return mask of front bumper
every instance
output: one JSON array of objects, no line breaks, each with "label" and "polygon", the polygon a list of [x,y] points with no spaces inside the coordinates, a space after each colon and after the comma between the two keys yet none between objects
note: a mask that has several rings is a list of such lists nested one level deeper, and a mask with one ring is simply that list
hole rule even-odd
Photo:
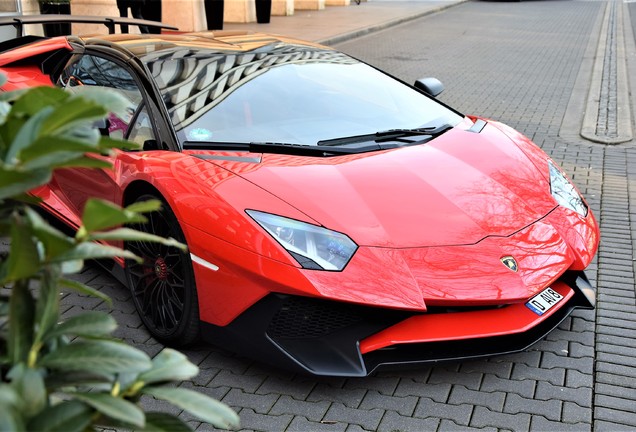
[{"label": "front bumper", "polygon": [[364,306],[313,298],[272,294],[264,298],[227,326],[221,327],[203,323],[202,335],[208,341],[286,369],[296,370],[316,375],[341,376],[365,376],[380,368],[473,358],[523,351],[543,338],[577,308],[594,309],[596,292],[582,272],[567,272],[551,286],[564,297],[557,305],[541,316],[537,315],[521,303],[497,307],[459,308],[431,308],[425,313]]}]

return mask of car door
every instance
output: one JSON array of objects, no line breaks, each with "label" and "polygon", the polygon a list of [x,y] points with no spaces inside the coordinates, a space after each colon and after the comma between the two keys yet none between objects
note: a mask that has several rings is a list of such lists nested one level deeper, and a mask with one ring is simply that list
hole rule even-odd
[{"label": "car door", "polygon": [[[118,139],[129,139],[140,144],[154,140],[154,133],[144,100],[142,88],[132,73],[124,64],[114,60],[93,54],[83,54],[72,59],[58,78],[57,85],[70,91],[82,86],[100,87],[112,92],[116,92],[123,97],[127,104],[125,112],[116,114],[110,113],[105,122],[95,125],[103,135]],[[67,206],[70,213],[66,215],[73,223],[78,225],[86,202],[91,196],[113,201],[118,194],[122,152],[117,150],[111,156],[93,155],[88,156],[108,162],[112,165],[113,169],[73,168],[55,170],[51,184],[51,191]]]}]

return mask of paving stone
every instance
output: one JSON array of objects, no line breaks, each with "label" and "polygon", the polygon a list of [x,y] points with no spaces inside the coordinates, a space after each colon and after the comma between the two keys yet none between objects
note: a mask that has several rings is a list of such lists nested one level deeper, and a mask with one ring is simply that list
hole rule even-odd
[{"label": "paving stone", "polygon": [[259,414],[267,414],[281,395],[259,395],[246,393],[240,389],[232,388],[224,398],[221,401],[234,408],[250,408]]},{"label": "paving stone", "polygon": [[618,336],[614,335],[600,334],[597,337],[597,344],[603,344],[619,346],[626,347],[636,347],[636,340],[626,337]]},{"label": "paving stone", "polygon": [[582,423],[572,424],[556,421],[551,421],[541,416],[533,416],[531,422],[531,426],[530,430],[543,431],[567,431],[578,432],[591,431],[592,429],[590,424],[586,424]]},{"label": "paving stone", "polygon": [[530,398],[534,395],[537,382],[534,380],[529,379],[525,380],[503,379],[490,375],[485,375],[479,391],[486,392],[513,392],[524,397]]},{"label": "paving stone", "polygon": [[529,367],[523,364],[516,364],[513,370],[512,379],[518,380],[533,379],[538,381],[545,380],[554,385],[561,385],[564,383],[565,375],[565,369],[559,368],[548,368],[550,369],[543,368]]},{"label": "paving stone", "polygon": [[421,398],[412,417],[425,418],[431,417],[435,418],[452,420],[454,424],[468,426],[473,409],[473,405],[469,404],[455,405],[436,402],[427,398]]},{"label": "paving stone", "polygon": [[[594,410],[594,424],[597,425],[599,421],[613,423],[624,426],[626,430],[632,430],[636,424],[636,412],[632,411],[624,411],[609,407],[597,406]],[[624,427],[618,427],[613,430],[620,430]],[[633,408],[633,400],[632,402],[632,410]]]},{"label": "paving stone", "polygon": [[596,367],[597,372],[603,372],[616,375],[623,376],[630,378],[636,378],[636,368],[632,367],[628,365],[620,365],[612,363],[604,362],[597,362]]},{"label": "paving stone", "polygon": [[[452,420],[442,419],[438,428],[436,432],[475,432],[476,429],[473,427],[459,425],[453,422]],[[479,428],[479,432],[498,432],[500,429],[489,427],[487,428]]]},{"label": "paving stone", "polygon": [[413,432],[432,431],[438,428],[440,420],[436,418],[428,418],[424,419],[402,416],[395,412],[391,411],[387,411],[380,423],[377,430],[379,432]]},{"label": "paving stone", "polygon": [[597,355],[597,362],[609,363],[616,365],[625,366],[636,370],[636,358],[634,358],[618,354],[613,354],[606,352],[601,351]]},{"label": "paving stone", "polygon": [[615,423],[610,421],[598,420],[594,422],[594,432],[633,432],[633,426]]},{"label": "paving stone", "polygon": [[237,375],[242,375],[249,367],[252,361],[220,351],[215,349],[211,349],[207,357],[201,362],[200,367],[205,367],[210,368],[215,367]]},{"label": "paving stone", "polygon": [[370,410],[349,408],[340,403],[333,403],[330,407],[322,421],[334,421],[349,424],[356,424],[368,430],[376,430],[386,410],[381,409],[372,409]]},{"label": "paving stone", "polygon": [[387,396],[374,390],[369,390],[365,396],[360,406],[361,409],[373,409],[377,408],[385,410],[392,410],[398,412],[399,414],[407,416],[412,415],[418,400],[416,396],[403,397],[395,396]]},{"label": "paving stone", "polygon": [[239,415],[241,424],[241,429],[245,429],[257,431],[270,432],[277,432],[284,431],[291,422],[294,416],[290,415],[265,415],[257,413],[251,409],[245,408],[240,411]]},{"label": "paving stone", "polygon": [[581,424],[589,424],[591,427],[592,417],[592,411],[589,406],[581,406],[575,403],[565,401],[563,405],[562,417],[562,421],[566,423]]},{"label": "paving stone", "polygon": [[629,345],[621,345],[598,342],[596,348],[598,351],[619,356],[636,357],[636,346],[628,346],[634,344],[630,341]]},{"label": "paving stone", "polygon": [[211,387],[204,385],[196,385],[191,382],[187,381],[180,384],[180,387],[191,389],[203,394],[204,394],[217,400],[222,400],[230,391],[231,387],[226,386],[216,387]]},{"label": "paving stone", "polygon": [[407,397],[413,395],[413,396],[429,398],[437,402],[446,402],[450,393],[452,388],[452,384],[431,384],[416,382],[408,378],[406,378],[401,380],[395,392],[395,396],[402,397]]},{"label": "paving stone", "polygon": [[519,365],[525,365],[529,367],[538,367],[540,363],[542,353],[539,351],[526,351],[520,353],[498,356],[492,358],[491,361],[496,362],[508,362],[513,365],[513,369]]},{"label": "paving stone", "polygon": [[344,388],[349,389],[361,389],[374,390],[382,394],[389,396],[393,395],[400,380],[399,376],[384,377],[380,376],[372,376],[362,380],[355,379],[349,380],[345,383]]},{"label": "paving stone", "polygon": [[261,394],[275,394],[284,393],[289,395],[298,400],[305,400],[315,386],[315,382],[298,380],[282,379],[276,376],[268,376],[258,388],[256,393]]},{"label": "paving stone", "polygon": [[590,346],[586,345],[576,342],[571,342],[569,345],[568,356],[573,358],[594,357],[595,355],[595,350],[594,346]]},{"label": "paving stone", "polygon": [[[546,382],[538,382],[535,397],[538,400],[548,400],[555,399],[561,401],[569,401],[577,404],[582,407],[591,407],[592,403],[592,387],[578,387],[574,388],[570,387],[556,386]],[[545,416],[549,419],[551,417]]]},{"label": "paving stone", "polygon": [[317,422],[312,422],[302,417],[294,417],[291,423],[284,432],[344,432],[347,427],[347,423]]},{"label": "paving stone", "polygon": [[350,408],[358,408],[367,391],[363,389],[349,389],[335,388],[319,382],[306,399],[309,401],[324,401],[339,402]]},{"label": "paving stone", "polygon": [[506,394],[502,392],[483,392],[472,390],[462,386],[454,386],[451,392],[448,403],[450,404],[457,405],[466,404],[485,407],[495,411],[501,411],[504,405],[504,401],[506,397]]},{"label": "paving stone", "polygon": [[448,383],[463,386],[474,390],[478,389],[482,378],[482,374],[477,372],[469,373],[461,373],[440,368],[436,368],[431,374],[428,382],[433,384]]},{"label": "paving stone", "polygon": [[593,371],[594,361],[593,357],[576,358],[556,355],[551,352],[544,352],[541,363],[541,368],[552,369],[557,369],[561,368],[566,369],[575,369],[583,373],[591,374]]},{"label": "paving stone", "polygon": [[479,360],[475,361],[466,361],[461,363],[460,372],[471,373],[479,373],[485,375],[493,375],[505,379],[510,377],[513,365],[509,362],[499,361],[501,362],[496,362],[485,360]]},{"label": "paving stone", "polygon": [[607,395],[600,393],[595,393],[595,407],[610,408],[619,411],[624,411],[629,412],[636,417],[636,402],[632,399]]},{"label": "paving stone", "polygon": [[597,371],[596,376],[596,383],[602,383],[609,384],[615,386],[624,386],[628,388],[636,388],[636,375],[631,377],[609,373]]},{"label": "paving stone", "polygon": [[346,432],[373,432],[368,430],[367,430],[358,425],[353,424],[349,424],[351,425],[348,425],[345,431]]},{"label": "paving stone", "polygon": [[291,414],[304,417],[311,421],[318,422],[323,418],[332,403],[328,401],[308,402],[310,401],[299,401],[288,395],[282,395],[276,402],[269,413],[274,415]]},{"label": "paving stone", "polygon": [[227,370],[222,370],[209,383],[210,386],[228,386],[239,389],[247,393],[255,393],[258,388],[262,385],[266,377],[262,376],[253,376],[240,374],[240,375],[235,374]]},{"label": "paving stone", "polygon": [[507,413],[515,414],[520,413],[525,413],[542,416],[549,420],[555,421],[559,421],[561,417],[562,401],[555,399],[541,400],[524,398],[516,394],[512,393],[507,395],[503,411]]},{"label": "paving stone", "polygon": [[476,406],[471,419],[470,426],[479,428],[492,427],[513,431],[518,430],[529,430],[531,416],[527,414],[512,414],[497,412],[493,411],[481,406]]}]

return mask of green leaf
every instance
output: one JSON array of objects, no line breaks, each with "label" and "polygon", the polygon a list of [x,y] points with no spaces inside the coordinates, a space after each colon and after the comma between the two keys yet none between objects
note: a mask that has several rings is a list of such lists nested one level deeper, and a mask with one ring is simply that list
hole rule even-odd
[{"label": "green leaf", "polygon": [[92,233],[86,239],[91,241],[102,240],[107,240],[142,241],[159,243],[164,245],[178,248],[184,251],[188,250],[185,244],[179,242],[172,238],[166,238],[128,228],[120,228],[105,232]]},{"label": "green leaf", "polygon": [[146,213],[160,210],[162,207],[162,203],[160,200],[152,199],[154,200],[139,201],[127,206],[125,209],[132,212],[139,213]]},{"label": "green leaf", "polygon": [[[6,407],[10,406],[15,407],[19,405],[19,401],[20,397],[13,387],[7,384],[0,383],[0,407],[6,406]],[[0,428],[0,431],[5,429]]]},{"label": "green leaf", "polygon": [[76,158],[88,152],[94,152],[98,150],[97,146],[90,143],[73,140],[64,137],[56,136],[44,136],[37,139],[28,147],[21,152],[21,159],[26,166],[28,162],[38,158],[52,161],[48,166],[53,165],[58,153],[66,155],[71,155],[69,159]]},{"label": "green leaf", "polygon": [[12,114],[32,116],[44,109],[53,106],[59,105],[66,102],[66,101],[71,95],[71,94],[59,88],[42,86],[40,87],[34,87],[25,92],[13,103]]},{"label": "green leaf", "polygon": [[83,225],[88,232],[98,231],[122,225],[128,223],[145,222],[146,218],[136,213],[126,209],[123,209],[110,202],[98,199],[89,199],[86,203],[82,218]]},{"label": "green leaf", "polygon": [[113,139],[109,137],[102,136],[99,142],[99,147],[101,151],[114,149],[131,150],[140,150],[143,146],[137,143],[130,141],[121,140]]},{"label": "green leaf", "polygon": [[105,416],[137,427],[143,428],[145,424],[145,416],[142,410],[134,404],[126,400],[122,399],[103,393],[69,393],[72,397],[85,403],[91,406]]},{"label": "green leaf", "polygon": [[48,394],[45,387],[43,377],[40,371],[27,367],[23,362],[13,367],[8,374],[11,384],[15,390],[20,396],[22,402],[19,407],[22,412],[28,417],[35,415],[45,407],[48,401]]},{"label": "green leaf", "polygon": [[117,247],[87,242],[79,244],[75,247],[67,252],[51,259],[49,263],[60,263],[66,261],[95,259],[120,257],[138,260],[140,259],[133,253]]},{"label": "green leaf", "polygon": [[19,412],[12,408],[0,404],[0,431],[22,432],[26,430],[23,422],[22,417]]},{"label": "green leaf", "polygon": [[25,210],[25,214],[29,222],[33,229],[33,233],[41,243],[44,249],[44,256],[45,260],[49,260],[53,257],[55,257],[67,252],[75,246],[75,242],[64,233],[54,228],[48,223],[34,210],[27,207]]},{"label": "green leaf", "polygon": [[146,424],[144,429],[141,429],[146,432],[188,432],[192,431],[189,425],[177,417],[167,413],[159,412],[146,413]]},{"label": "green leaf", "polygon": [[53,113],[54,109],[53,107],[46,107],[41,110],[30,117],[18,131],[10,145],[5,158],[6,163],[11,166],[19,164],[20,160],[20,153],[34,142],[39,136],[42,126],[49,116]]},{"label": "green leaf", "polygon": [[28,171],[25,172],[5,169],[0,162],[0,200],[8,199],[18,195],[24,194],[37,187],[48,183],[51,179],[52,169],[44,169]]},{"label": "green leaf", "polygon": [[113,317],[106,313],[98,311],[90,311],[70,318],[57,326],[47,333],[46,338],[47,339],[64,335],[71,335],[85,337],[105,337],[111,334],[117,327],[117,322]]},{"label": "green leaf", "polygon": [[0,283],[12,282],[21,279],[26,279],[35,276],[40,269],[40,259],[37,245],[32,238],[32,230],[26,219],[16,214],[11,219],[12,224],[10,230],[11,242],[8,259],[2,265],[0,269]]},{"label": "green leaf", "polygon": [[143,388],[141,392],[159,399],[167,401],[178,407],[183,409],[189,412],[201,420],[209,423],[218,428],[229,429],[234,429],[239,427],[239,417],[233,410],[226,405],[205,395],[196,392],[192,390],[182,388],[162,387],[149,386]]},{"label": "green leaf", "polygon": [[42,411],[28,422],[28,430],[32,431],[47,432],[61,431],[68,432],[82,432],[87,430],[88,426],[92,424],[93,409],[81,402],[72,400],[70,401],[64,401]]},{"label": "green leaf", "polygon": [[62,278],[58,280],[59,286],[71,289],[82,294],[86,294],[103,300],[112,306],[112,300],[106,295],[97,290],[79,282],[78,281]]},{"label": "green leaf", "polygon": [[107,161],[97,159],[90,157],[84,156],[78,158],[67,161],[63,163],[59,163],[55,164],[54,168],[63,168],[67,167],[74,168],[86,168],[109,169],[113,166]]},{"label": "green leaf", "polygon": [[93,387],[99,384],[106,384],[110,387],[115,379],[114,374],[109,374],[101,373],[98,371],[69,371],[59,372],[49,371],[49,374],[45,378],[45,385],[52,391],[66,387],[90,386]]},{"label": "green leaf", "polygon": [[81,122],[89,122],[93,120],[104,118],[108,112],[102,105],[85,98],[73,97],[67,103],[56,107],[47,117],[41,126],[40,135],[42,136],[58,134],[75,127]]},{"label": "green leaf", "polygon": [[75,274],[81,272],[84,267],[84,261],[82,260],[74,260],[70,261],[65,261],[61,263],[61,270],[63,274]]},{"label": "green leaf", "polygon": [[11,291],[10,304],[10,318],[7,345],[9,358],[12,364],[16,364],[27,361],[29,352],[31,348],[33,341],[34,322],[35,306],[33,298],[28,288],[28,280],[20,280],[16,281]]},{"label": "green leaf", "polygon": [[[0,123],[5,123],[7,117],[11,109],[11,104],[5,101],[0,101]],[[4,91],[3,94],[5,94]]]},{"label": "green leaf", "polygon": [[104,88],[91,86],[74,87],[74,100],[75,97],[87,100],[103,106],[110,112],[113,112],[121,117],[126,114],[130,103],[125,97],[118,92]]},{"label": "green leaf", "polygon": [[36,318],[37,330],[34,342],[37,345],[41,343],[45,334],[56,325],[60,314],[59,306],[60,302],[60,292],[57,285],[57,280],[59,276],[59,269],[46,269],[40,283],[40,293],[36,305]]},{"label": "green leaf", "polygon": [[40,361],[40,366],[62,371],[98,370],[105,373],[144,372],[153,366],[149,358],[144,352],[120,342],[97,340],[92,340],[72,343],[46,355]]},{"label": "green leaf", "polygon": [[169,348],[166,348],[157,355],[152,361],[152,369],[140,375],[138,379],[148,384],[160,382],[175,381],[183,381],[195,376],[199,373],[199,368],[190,362],[184,354]]}]

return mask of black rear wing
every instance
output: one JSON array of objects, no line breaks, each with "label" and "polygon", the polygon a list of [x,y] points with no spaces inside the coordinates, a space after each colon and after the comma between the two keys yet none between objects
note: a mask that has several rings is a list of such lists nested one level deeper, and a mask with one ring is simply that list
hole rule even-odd
[{"label": "black rear wing", "polygon": [[35,24],[56,24],[60,23],[97,24],[104,24],[108,29],[109,34],[115,34],[115,25],[133,25],[172,30],[178,30],[177,27],[154,21],[123,17],[67,15],[49,14],[51,15],[9,15],[0,17],[0,26],[13,25],[16,29],[16,37],[23,37],[24,25]]}]

